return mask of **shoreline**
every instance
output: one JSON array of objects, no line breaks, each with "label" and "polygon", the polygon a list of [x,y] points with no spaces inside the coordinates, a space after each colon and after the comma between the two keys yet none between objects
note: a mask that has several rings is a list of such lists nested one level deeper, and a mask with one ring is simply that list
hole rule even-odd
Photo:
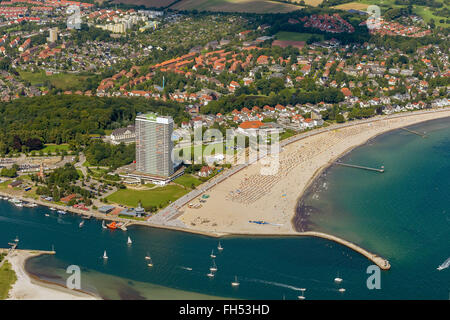
[{"label": "shoreline", "polygon": [[[323,172],[332,166],[332,162],[380,135],[388,132],[419,123],[442,118],[450,117],[450,108],[439,108],[441,109],[424,110],[362,120],[354,123],[347,123],[343,126],[331,127],[311,131],[309,135],[296,137],[290,141],[286,141],[280,154],[287,149],[295,147],[294,145],[299,144],[299,148],[305,148],[309,140],[314,139],[318,136],[325,135],[331,136],[338,131],[343,131],[350,128],[360,128],[365,126],[372,128],[376,124],[392,122],[406,121],[416,116],[423,116],[427,119],[414,119],[411,123],[385,128],[366,137],[356,143],[351,144],[346,149],[328,157],[326,162],[316,169],[313,174],[309,176],[301,191],[295,198],[294,214],[287,220],[285,216],[285,222],[289,222],[289,226],[282,228],[278,226],[274,228],[266,226],[261,229],[244,229],[229,228],[225,231],[214,228],[205,229],[197,227],[191,227],[185,222],[183,226],[169,225],[165,223],[154,223],[147,221],[139,221],[100,214],[91,210],[86,211],[51,203],[47,203],[43,201],[21,195],[12,194],[0,191],[0,195],[19,198],[25,201],[32,202],[42,206],[60,208],[74,214],[93,217],[98,220],[119,221],[126,223],[126,226],[136,225],[141,226],[158,228],[200,235],[217,238],[229,236],[277,237],[294,236],[309,236],[318,237],[339,243],[352,249],[362,254],[385,270],[386,263],[373,261],[373,259],[384,259],[350,242],[335,236],[311,230],[305,231],[298,231],[295,227],[295,219],[297,215],[297,208],[305,194]],[[217,189],[217,186],[222,186],[232,179],[251,167],[255,167],[260,160],[238,171],[223,181],[216,184],[212,189]],[[173,220],[180,223],[185,218],[186,212],[184,211]],[[206,190],[189,202],[195,201],[203,194],[214,190]],[[254,212],[257,208],[247,209]],[[231,220],[233,216],[226,217]],[[319,152],[319,156],[325,152]],[[277,184],[283,184],[282,180]],[[210,199],[207,204],[212,203]],[[227,208],[223,206],[219,209]]]},{"label": "shoreline", "polygon": [[[43,255],[54,254],[56,253],[51,251],[29,250],[16,249],[10,253],[6,259],[11,264],[12,268],[16,275],[17,280],[9,291],[7,300],[99,300],[101,298],[91,293],[76,289],[72,290],[67,288],[60,284],[44,280],[27,272],[26,267],[26,262],[30,259]],[[6,251],[9,249],[0,249],[0,251]]]}]

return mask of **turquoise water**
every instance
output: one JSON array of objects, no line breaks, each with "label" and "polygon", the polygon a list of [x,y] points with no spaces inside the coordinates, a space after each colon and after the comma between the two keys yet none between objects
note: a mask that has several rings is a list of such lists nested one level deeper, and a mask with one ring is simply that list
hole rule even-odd
[{"label": "turquoise water", "polygon": [[[310,238],[286,238],[232,237],[220,239],[224,249],[222,253],[217,252],[217,239],[185,233],[137,226],[131,227],[127,231],[102,229],[100,220],[87,220],[83,228],[79,228],[80,217],[68,214],[60,217],[46,208],[17,208],[6,201],[0,200],[0,246],[4,246],[19,235],[21,248],[48,250],[55,246],[56,256],[43,256],[29,260],[26,270],[42,278],[63,284],[68,276],[64,269],[73,264],[82,267],[82,289],[95,293],[106,299],[203,299],[220,297],[243,299],[297,299],[301,288],[306,288],[305,296],[309,299],[449,299],[450,269],[437,272],[436,267],[450,256],[450,196],[450,118],[410,127],[415,130],[427,132],[428,138],[424,139],[403,131],[396,131],[382,135],[367,145],[358,148],[343,158],[345,162],[378,167],[383,164],[387,171],[382,174],[350,168],[336,167],[327,171],[318,188],[305,198],[305,202],[317,211],[309,217],[314,229],[332,233],[354,242],[388,259],[393,269],[381,273],[381,290],[368,290],[366,286],[366,269],[371,263],[360,255],[342,246],[322,239]],[[213,280],[207,277],[211,263],[210,253],[213,248],[217,256],[215,260],[219,270]],[[149,251],[155,267],[149,269],[144,258]],[[230,286],[236,275],[241,285],[236,289]],[[333,281],[337,274],[345,280],[337,286]],[[105,263],[101,257],[106,248],[109,258]],[[134,243],[127,247],[126,240],[129,235]],[[344,294],[337,292],[340,287],[347,288]]]}]

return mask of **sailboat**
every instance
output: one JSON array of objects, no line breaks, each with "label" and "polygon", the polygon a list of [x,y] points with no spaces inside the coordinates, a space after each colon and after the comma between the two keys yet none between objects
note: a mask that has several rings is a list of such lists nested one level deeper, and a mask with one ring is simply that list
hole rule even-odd
[{"label": "sailboat", "polygon": [[342,282],[343,280],[343,279],[339,277],[339,272],[337,276],[334,280],[334,282],[338,284]]},{"label": "sailboat", "polygon": [[213,261],[213,265],[214,266],[210,267],[210,271],[212,272],[216,272],[218,270],[216,265],[215,262],[216,261]]},{"label": "sailboat", "polygon": [[105,260],[109,258],[108,257],[105,249],[103,256],[103,260],[104,258]]},{"label": "sailboat", "polygon": [[220,251],[222,251],[223,250],[223,246],[222,248],[221,244],[219,240],[218,248],[216,248]]},{"label": "sailboat", "polygon": [[304,295],[305,290],[306,292],[306,288],[300,288],[300,290],[302,293],[302,295],[297,297],[299,298],[297,299],[301,300],[305,300],[306,298]]},{"label": "sailboat", "polygon": [[148,261],[149,259],[149,263],[146,265],[149,267],[153,267],[153,264],[151,258],[149,257]]},{"label": "sailboat", "polygon": [[214,250],[212,250],[210,257],[214,259],[215,257],[216,259],[216,255],[214,255]]},{"label": "sailboat", "polygon": [[80,221],[79,228],[82,228],[84,225],[84,221],[82,221],[81,223]]},{"label": "sailboat", "polygon": [[19,242],[19,238],[16,236],[15,240],[14,240],[16,243]]},{"label": "sailboat", "polygon": [[103,229],[107,229],[107,225],[106,227],[105,222],[103,219],[102,223],[102,227]]},{"label": "sailboat", "polygon": [[237,279],[237,276],[235,276],[235,281],[230,284],[234,287],[236,287],[240,285],[240,284]]},{"label": "sailboat", "polygon": [[132,241],[130,237],[128,237],[127,244],[130,245],[132,244]]}]

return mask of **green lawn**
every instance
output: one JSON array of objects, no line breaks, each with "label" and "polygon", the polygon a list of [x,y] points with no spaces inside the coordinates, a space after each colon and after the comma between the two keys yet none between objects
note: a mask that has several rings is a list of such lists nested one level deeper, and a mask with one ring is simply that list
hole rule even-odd
[{"label": "green lawn", "polygon": [[275,36],[277,40],[290,41],[306,41],[313,36],[320,38],[322,41],[325,37],[321,34],[305,33],[281,31],[275,35]]},{"label": "green lawn", "polygon": [[131,207],[136,207],[141,200],[142,202],[142,206],[145,207],[155,206],[159,207],[160,205],[164,207],[168,205],[169,201],[173,201],[188,193],[188,190],[176,185],[169,185],[167,186],[160,187],[150,190],[137,190],[127,189],[119,190],[108,197],[107,196],[107,201]]},{"label": "green lawn", "polygon": [[82,84],[89,76],[74,74],[67,74],[61,73],[48,76],[43,72],[37,72],[19,71],[20,77],[24,80],[29,82],[33,85],[41,86],[45,87],[48,80],[52,85],[58,89],[65,90],[78,90]]},{"label": "green lawn", "polygon": [[[0,189],[4,189],[8,187],[8,184],[12,182],[12,180],[8,178],[7,180],[1,183],[0,184]],[[5,179],[5,177],[0,177],[1,180]]]},{"label": "green lawn", "polygon": [[174,180],[175,183],[182,185],[190,189],[193,183],[196,187],[202,183],[199,179],[192,175],[188,174],[185,174],[180,177]]},{"label": "green lawn", "polygon": [[69,145],[67,144],[56,145],[54,144],[46,144],[44,148],[39,151],[41,151],[46,154],[50,153],[48,152],[54,153],[57,151],[69,151]]},{"label": "green lawn", "polygon": [[0,269],[0,300],[4,300],[8,297],[8,293],[14,283],[16,282],[17,278],[15,273],[12,269],[10,264],[7,260],[2,267]]}]

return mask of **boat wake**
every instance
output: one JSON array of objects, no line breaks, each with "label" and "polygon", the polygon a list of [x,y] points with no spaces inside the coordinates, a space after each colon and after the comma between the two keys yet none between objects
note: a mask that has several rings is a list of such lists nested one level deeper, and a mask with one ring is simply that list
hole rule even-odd
[{"label": "boat wake", "polygon": [[188,271],[192,271],[192,268],[188,267],[180,266],[180,268]]},{"label": "boat wake", "polygon": [[301,288],[296,287],[291,285],[275,282],[262,280],[258,279],[252,279],[248,280],[251,281],[266,284],[275,286],[280,287],[287,288],[296,291],[301,291]]},{"label": "boat wake", "polygon": [[440,265],[437,268],[437,270],[441,271],[442,270],[448,268],[450,265],[450,257]]}]

